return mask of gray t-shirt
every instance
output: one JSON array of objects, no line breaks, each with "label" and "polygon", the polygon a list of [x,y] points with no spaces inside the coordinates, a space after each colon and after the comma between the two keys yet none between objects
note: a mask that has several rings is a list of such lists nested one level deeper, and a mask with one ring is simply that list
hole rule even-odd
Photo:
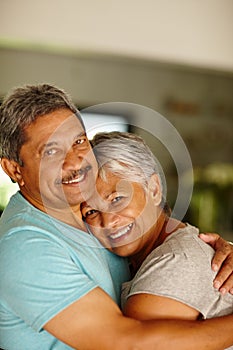
[{"label": "gray t-shirt", "polygon": [[128,297],[136,294],[145,293],[172,298],[185,304],[199,311],[203,319],[216,317],[233,313],[233,295],[229,294],[223,295],[213,288],[213,281],[215,274],[211,269],[211,262],[214,252],[212,248],[201,240],[198,236],[199,230],[188,224],[185,228],[179,229],[166,238],[163,244],[152,251],[150,255],[146,258],[138,271],[132,281],[124,283],[122,287],[122,307]]}]

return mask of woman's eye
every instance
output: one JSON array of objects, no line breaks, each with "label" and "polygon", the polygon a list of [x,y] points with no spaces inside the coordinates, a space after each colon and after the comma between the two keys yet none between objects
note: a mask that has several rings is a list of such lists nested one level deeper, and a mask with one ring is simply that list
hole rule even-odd
[{"label": "woman's eye", "polygon": [[117,203],[121,201],[124,197],[122,196],[119,196],[115,197],[112,201],[112,203]]},{"label": "woman's eye", "polygon": [[88,210],[84,215],[84,219],[85,218],[92,216],[93,216],[93,215],[98,213],[98,211],[94,209],[92,209]]}]

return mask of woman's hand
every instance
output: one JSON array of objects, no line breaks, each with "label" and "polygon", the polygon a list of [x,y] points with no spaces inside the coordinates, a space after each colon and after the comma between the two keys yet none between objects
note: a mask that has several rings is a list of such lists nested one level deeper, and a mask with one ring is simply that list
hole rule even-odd
[{"label": "woman's hand", "polygon": [[212,269],[218,272],[213,282],[214,288],[218,289],[223,295],[229,292],[233,295],[233,244],[225,240],[217,234],[209,233],[202,234],[202,232],[199,236],[202,240],[211,245],[216,252],[212,260]]}]

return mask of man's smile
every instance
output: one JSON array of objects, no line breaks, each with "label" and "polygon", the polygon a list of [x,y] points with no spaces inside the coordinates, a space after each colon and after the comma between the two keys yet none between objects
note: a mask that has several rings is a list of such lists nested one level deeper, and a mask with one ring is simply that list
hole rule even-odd
[{"label": "man's smile", "polygon": [[63,178],[61,180],[57,180],[56,183],[57,184],[61,184],[65,185],[76,184],[82,182],[85,178],[89,170],[90,171],[92,168],[92,166],[88,165],[87,166],[78,170],[73,171],[70,175]]}]

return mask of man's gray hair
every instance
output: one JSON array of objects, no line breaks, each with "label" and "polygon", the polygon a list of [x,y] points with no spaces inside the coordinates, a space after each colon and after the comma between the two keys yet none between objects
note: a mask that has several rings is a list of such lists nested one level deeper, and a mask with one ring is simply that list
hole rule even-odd
[{"label": "man's gray hair", "polygon": [[24,130],[39,117],[55,111],[62,108],[68,108],[78,117],[84,128],[83,123],[79,113],[68,95],[62,90],[54,86],[47,84],[41,84],[39,85],[28,85],[16,88],[7,96],[5,98],[0,108],[0,158],[5,158],[17,161],[21,166],[22,164],[19,154],[22,146],[26,140]]},{"label": "man's gray hair", "polygon": [[133,133],[121,132],[115,132],[103,132],[95,135],[91,142],[100,170],[99,169],[99,174],[104,180],[106,170],[110,171],[114,174],[128,181],[140,183],[146,191],[148,188],[148,182],[153,174],[157,174],[159,176],[163,193],[163,200],[161,204],[167,212],[168,205],[165,202],[166,193],[165,195],[165,182],[161,175],[161,169],[157,159],[141,137]]}]

